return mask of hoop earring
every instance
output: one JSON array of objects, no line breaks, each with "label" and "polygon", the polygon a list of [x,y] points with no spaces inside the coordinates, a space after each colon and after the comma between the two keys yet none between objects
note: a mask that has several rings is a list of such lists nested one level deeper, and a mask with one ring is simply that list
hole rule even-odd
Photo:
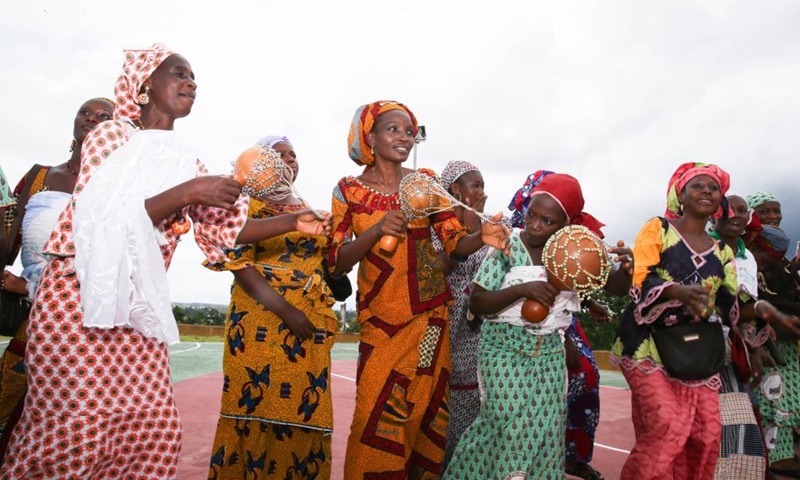
[{"label": "hoop earring", "polygon": [[149,103],[150,99],[149,95],[150,89],[150,87],[145,86],[145,91],[141,94],[139,95],[138,99],[138,103],[141,105],[145,105]]},{"label": "hoop earring", "polygon": [[680,201],[678,205],[678,210],[677,214],[680,216],[683,216],[684,212],[683,205]]},{"label": "hoop earring", "polygon": [[76,146],[76,141],[77,140],[73,139],[70,146],[69,151],[72,152],[73,152]]}]

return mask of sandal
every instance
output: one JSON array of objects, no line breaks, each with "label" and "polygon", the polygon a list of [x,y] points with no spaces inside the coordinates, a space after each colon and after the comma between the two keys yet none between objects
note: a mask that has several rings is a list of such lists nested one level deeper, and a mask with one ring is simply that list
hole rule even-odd
[{"label": "sandal", "polygon": [[605,480],[602,474],[587,463],[569,462],[565,466],[565,473],[587,480]]}]

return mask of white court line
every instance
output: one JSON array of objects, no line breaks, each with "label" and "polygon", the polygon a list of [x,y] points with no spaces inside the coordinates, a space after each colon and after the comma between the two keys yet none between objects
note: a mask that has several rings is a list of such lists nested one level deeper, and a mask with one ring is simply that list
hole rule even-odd
[{"label": "white court line", "polygon": [[597,443],[594,443],[595,446],[599,447],[618,452],[628,454],[630,454],[630,451],[609,446]]},{"label": "white court line", "polygon": [[9,341],[0,341],[0,345],[5,344],[11,342]]},{"label": "white court line", "polygon": [[201,347],[201,343],[199,342],[195,342],[195,346],[191,348],[174,352],[170,352],[170,356],[171,355],[188,352],[191,351],[198,349]]},{"label": "white court line", "polygon": [[358,351],[358,349],[356,348],[352,348],[346,347],[342,345],[337,345],[336,348],[339,349],[354,351]]},{"label": "white court line", "polygon": [[630,390],[629,388],[619,387],[614,386],[600,385],[601,388],[607,388],[612,389],[623,390],[627,391]]},{"label": "white court line", "polygon": [[[594,445],[598,447],[621,453],[630,454],[630,451],[609,446],[594,442]],[[331,373],[331,375],[337,377],[349,380],[355,382],[356,380],[350,377],[334,373]],[[600,386],[606,388],[614,388],[624,390],[624,389],[618,387],[614,387]]]}]

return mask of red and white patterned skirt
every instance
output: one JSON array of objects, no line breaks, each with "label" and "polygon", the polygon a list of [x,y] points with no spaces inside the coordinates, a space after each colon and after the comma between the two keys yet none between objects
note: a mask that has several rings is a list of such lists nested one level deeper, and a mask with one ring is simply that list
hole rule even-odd
[{"label": "red and white patterned skirt", "polygon": [[79,288],[72,257],[56,257],[48,265],[43,273],[30,319],[25,360],[29,386],[23,414],[13,433],[0,474],[1,478],[176,478],[181,440],[180,420],[173,398],[167,345],[145,337],[130,328],[106,330],[83,327]]}]

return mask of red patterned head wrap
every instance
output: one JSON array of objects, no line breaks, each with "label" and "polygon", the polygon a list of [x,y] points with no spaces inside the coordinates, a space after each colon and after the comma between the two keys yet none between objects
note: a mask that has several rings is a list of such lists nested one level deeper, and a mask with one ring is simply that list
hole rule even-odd
[{"label": "red patterned head wrap", "polygon": [[601,238],[605,238],[601,230],[604,225],[590,214],[583,212],[583,208],[585,203],[581,188],[577,179],[567,174],[552,173],[543,177],[539,183],[531,191],[531,197],[541,194],[547,194],[559,203],[566,216],[569,225],[581,225],[586,227]]},{"label": "red patterned head wrap", "polygon": [[[701,175],[707,175],[717,182],[724,199],[725,193],[730,189],[730,179],[729,174],[717,166],[712,164],[692,162],[681,164],[672,176],[669,182],[667,198],[667,208],[665,214],[666,218],[680,218],[682,215],[678,195],[688,183],[691,179]],[[727,208],[727,201],[723,200],[723,204],[713,216],[715,218],[720,218]]]},{"label": "red patterned head wrap", "polygon": [[125,59],[122,72],[115,87],[116,105],[114,113],[115,118],[125,117],[134,120],[141,116],[141,109],[138,98],[142,84],[160,66],[163,61],[175,53],[157,42],[150,49],[138,50],[125,50]]},{"label": "red patterned head wrap", "polygon": [[359,165],[364,166],[372,166],[374,163],[374,156],[367,141],[368,135],[371,131],[377,118],[384,113],[393,110],[401,110],[406,112],[409,116],[412,122],[414,135],[417,134],[418,123],[413,113],[404,105],[395,101],[378,101],[359,107],[355,113],[351,125],[348,137],[348,151],[349,157]]}]

